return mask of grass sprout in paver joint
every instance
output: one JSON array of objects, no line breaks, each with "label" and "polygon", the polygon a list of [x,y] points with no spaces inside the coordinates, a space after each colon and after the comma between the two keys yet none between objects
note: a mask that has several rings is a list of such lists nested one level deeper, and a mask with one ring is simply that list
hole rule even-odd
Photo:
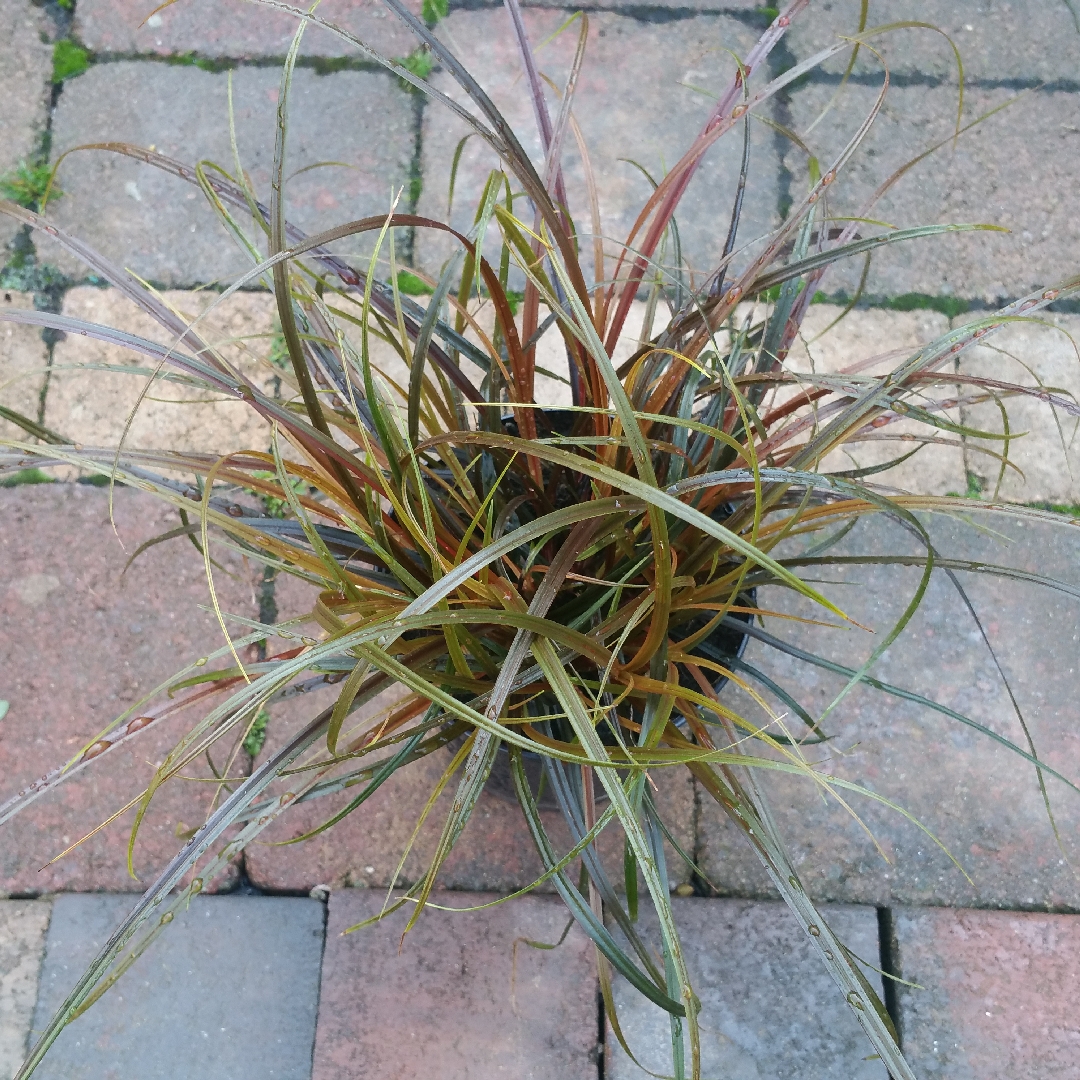
[{"label": "grass sprout in paver joint", "polygon": [[[876,102],[834,161],[806,160],[784,222],[762,239],[741,235],[743,191],[755,185],[749,125],[794,78],[856,47],[849,38],[770,80],[766,60],[809,0],[791,2],[736,65],[697,137],[660,178],[622,245],[607,238],[594,172],[579,202],[563,162],[578,137],[572,106],[589,36],[585,14],[563,27],[579,44],[569,78],[551,95],[517,0],[506,4],[544,152],[541,164],[432,28],[446,8],[432,0],[419,20],[398,0],[385,2],[419,39],[407,62],[385,59],[341,29],[329,28],[427,98],[426,109],[450,108],[497,157],[465,231],[389,204],[377,214],[306,237],[287,217],[290,84],[306,25],[326,26],[318,12],[301,18],[277,96],[278,137],[269,191],[254,191],[240,161],[213,169],[120,143],[108,148],[195,185],[253,266],[233,287],[272,280],[281,332],[263,356],[281,391],[268,397],[142,282],[13,201],[0,210],[64,246],[161,324],[173,347],[45,311],[4,311],[1,318],[95,337],[130,350],[143,377],[167,370],[223,397],[243,400],[266,421],[266,444],[216,456],[35,441],[8,440],[3,471],[70,465],[150,491],[180,512],[182,526],[160,539],[195,540],[213,577],[215,549],[228,549],[311,586],[310,619],[276,626],[218,616],[233,636],[210,657],[194,658],[158,696],[131,707],[63,767],[71,751],[57,746],[57,769],[0,807],[0,823],[182,708],[198,715],[138,801],[132,838],[160,786],[189,777],[212,747],[219,760],[214,809],[120,926],[41,1035],[17,1079],[28,1077],[63,1027],[118,980],[181,908],[290,807],[326,798],[321,834],[364,805],[393,774],[426,760],[438,775],[425,816],[444,788],[455,793],[428,869],[394,896],[383,915],[405,908],[414,926],[486,786],[515,798],[552,886],[597,950],[600,985],[616,1039],[612,971],[669,1014],[674,1076],[700,1076],[698,1010],[670,900],[668,858],[692,859],[675,845],[650,781],[665,770],[687,770],[752,847],[893,1078],[912,1080],[887,1012],[861,969],[808,897],[771,816],[758,776],[779,769],[839,802],[883,797],[816,768],[835,708],[858,683],[913,698],[870,672],[919,607],[932,574],[1009,573],[1007,569],[953,559],[933,547],[924,515],[987,512],[987,499],[900,496],[880,484],[884,472],[930,446],[974,439],[1006,469],[1001,441],[958,424],[938,390],[955,395],[957,354],[1000,329],[1080,292],[1080,278],[1052,285],[929,343],[882,375],[794,372],[784,362],[832,264],[923,237],[990,228],[974,222],[895,229],[874,224],[875,197],[841,215],[844,169],[874,122],[889,89],[883,73]],[[779,686],[742,657],[747,635],[784,653],[793,649],[764,628],[766,597],[788,589],[833,625],[848,618],[827,582],[832,563],[888,564],[879,554],[835,554],[860,517],[894,519],[920,547],[894,561],[917,571],[918,583],[865,662],[851,668],[798,654],[848,679],[844,692],[815,716],[800,682]],[[675,215],[709,148],[723,138],[742,163],[736,198],[716,227],[718,259],[706,272],[684,264]],[[261,752],[267,707],[290,692],[337,685],[337,702],[279,741],[249,777],[238,776],[237,756]],[[1073,784],[1039,760],[1033,743],[1019,744],[917,694],[946,721],[972,726],[1008,750],[1033,784]],[[449,235],[455,251],[435,276],[399,266],[401,246],[413,232]],[[873,441],[895,450],[882,465],[837,471],[825,467],[838,447]],[[1004,400],[1029,389],[967,377],[964,400]],[[77,45],[59,43],[56,74],[70,79],[87,61]],[[366,237],[372,254],[358,261],[333,254],[332,243]],[[538,370],[538,342],[558,341],[565,368]],[[459,86],[466,108],[425,80],[435,65]],[[601,833],[620,836],[618,873],[598,854]],[[558,807],[571,847],[554,838],[540,807]],[[659,952],[639,933],[638,911],[654,914]],[[1049,407],[1076,417],[1073,400],[1040,390]],[[1066,521],[1052,512],[1011,506],[1015,518]],[[562,399],[537,399],[541,377]]]},{"label": "grass sprout in paver joint", "polygon": [[46,164],[33,165],[21,160],[14,169],[0,177],[0,196],[28,209],[37,210],[47,191],[50,199],[59,197],[63,194],[55,184],[50,187],[52,168]]}]

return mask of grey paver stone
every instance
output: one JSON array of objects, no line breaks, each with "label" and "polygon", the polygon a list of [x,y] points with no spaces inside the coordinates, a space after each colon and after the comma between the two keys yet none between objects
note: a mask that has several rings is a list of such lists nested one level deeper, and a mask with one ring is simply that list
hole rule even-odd
[{"label": "grey paver stone", "polygon": [[[31,161],[39,149],[41,138],[47,123],[51,91],[52,46],[48,36],[50,22],[41,10],[25,0],[1,0],[0,5],[0,84],[4,89],[5,106],[0,115],[0,176],[16,167],[21,160]],[[0,213],[0,260],[6,261],[6,251],[21,226],[13,219]]]},{"label": "grey paver stone", "polygon": [[[71,332],[55,345],[46,406],[46,425],[85,446],[116,446],[123,436],[125,446],[219,454],[242,449],[268,451],[271,431],[264,419],[243,400],[226,400],[221,393],[198,391],[185,384],[159,378],[142,402],[125,436],[128,418],[158,363],[118,346]],[[275,301],[270,293],[236,293],[195,328],[210,346],[219,346],[226,360],[271,398],[280,373],[266,360],[274,328]],[[175,338],[116,289],[77,287],[64,294],[63,315],[111,327],[170,346]],[[166,291],[162,298],[190,322],[218,298],[216,293]],[[102,366],[143,370],[146,374],[102,370]],[[164,377],[175,371],[167,365],[161,370]]]},{"label": "grey paver stone", "polygon": [[[183,667],[225,645],[213,611],[198,608],[211,604],[201,557],[184,537],[148,549],[123,573],[125,562],[141,543],[178,526],[179,520],[166,504],[129,489],[117,488],[113,497],[117,536],[110,524],[108,490],[76,484],[50,484],[0,491],[0,653],[3,657],[0,694],[10,705],[0,729],[1,802],[82,752],[106,726]],[[90,837],[58,862],[44,865],[139,795],[168,751],[202,714],[190,709],[144,727],[135,738],[89,761],[86,767],[4,824],[0,853],[0,891],[23,893],[75,890],[142,891],[183,844],[178,835],[202,822],[210,806],[213,785],[176,779],[165,784],[151,804],[133,852],[137,880],[128,875],[126,862],[131,813]],[[241,559],[221,551],[219,561],[232,576],[216,571],[215,584],[221,609],[253,618],[259,609]],[[205,766],[193,761],[184,772],[197,777]],[[220,744],[212,753],[219,763],[227,754]]]},{"label": "grey paver stone", "polygon": [[933,1080],[1011,1080],[1020,1076],[1033,1080],[1062,1080],[1075,1075],[1080,1057],[1080,1032],[1075,1021],[1075,1003],[1080,986],[1080,917],[1019,912],[900,908],[894,914],[901,978],[919,984],[919,988],[900,985],[898,994],[905,1054],[918,1076]]},{"label": "grey paver stone", "polygon": [[[940,713],[866,686],[850,692],[821,723],[830,743],[802,749],[820,776],[843,777],[900,806],[943,844],[971,877],[970,883],[926,832],[883,804],[852,792],[843,793],[850,813],[807,778],[762,771],[759,779],[807,893],[818,899],[890,905],[896,903],[991,907],[1077,907],[1080,888],[1054,837],[1033,768],[993,738]],[[1074,598],[990,574],[956,572],[1008,677],[1040,758],[1076,783],[1080,752],[1073,717],[1080,625]],[[979,630],[950,580],[938,570],[908,627],[869,672],[872,677],[930,698],[1023,748],[1028,743]],[[822,627],[765,617],[765,631],[808,652],[854,667],[863,662],[898,620],[919,586],[918,567],[814,566],[802,571],[854,620],[874,631]],[[1076,589],[1080,529],[1020,521],[995,513],[927,523],[939,556],[1013,567],[1059,579]],[[725,894],[772,896],[772,886],[742,837],[703,792],[698,841],[704,874]],[[789,690],[813,718],[819,718],[845,686],[844,678],[751,642],[745,660]],[[898,526],[870,520],[861,523],[834,551],[839,555],[913,555],[921,546]],[[1075,860],[1080,799],[1060,782],[1047,777],[1048,795],[1069,859]],[[821,609],[762,589],[758,603],[765,609],[828,621]],[[724,695],[747,716],[766,723],[764,714],[733,689]],[[787,706],[774,700],[771,706],[794,735],[806,732]],[[880,855],[854,815],[871,831],[887,859]]]},{"label": "grey paver stone", "polygon": [[[406,183],[413,146],[410,100],[389,74],[345,71],[323,76],[307,68],[295,72],[290,102],[286,200],[288,219],[308,231],[387,211],[393,189]],[[86,151],[68,157],[57,174],[67,195],[54,205],[54,221],[146,279],[167,285],[189,285],[235,276],[252,265],[230,238],[196,187],[139,162],[101,151]],[[227,75],[186,67],[125,61],[94,66],[66,89],[55,114],[52,138],[53,155],[92,141],[125,141],[148,147],[192,165],[207,158],[234,173],[230,148]],[[278,68],[242,67],[233,72],[233,97],[239,155],[257,193],[268,203],[280,75]],[[89,271],[40,232],[35,239],[40,260],[56,263],[78,279]],[[262,245],[262,233],[247,220],[249,234]],[[295,177],[298,171],[327,161],[344,164],[310,169]],[[342,251],[359,251],[359,240]]]},{"label": "grey paver stone", "polygon": [[[825,1080],[884,1080],[885,1072],[879,1061],[867,1060],[873,1051],[852,1011],[785,905],[776,903],[691,898],[672,901],[692,986],[701,1002],[701,1076],[786,1080],[811,1076]],[[632,1052],[644,1068],[662,1075],[671,1073],[671,1029],[668,1015],[617,976],[614,988],[616,1015]],[[876,968],[879,958],[877,915],[872,908],[830,905],[821,910],[826,921],[848,948]],[[609,1024],[606,1042],[607,1076],[615,1080],[640,1080],[649,1074],[628,1059]],[[648,941],[658,936],[655,914],[651,910],[640,921]],[[866,975],[880,996],[880,977],[868,969]]]},{"label": "grey paver stone", "polygon": [[40,970],[51,907],[48,901],[0,900],[0,1076],[7,1078],[13,1076],[24,1059],[37,996]]},{"label": "grey paver stone", "polygon": [[[163,55],[197,54],[202,57],[240,58],[285,57],[300,20],[283,12],[233,0],[186,0],[147,18],[150,9],[133,0],[86,0],[76,9],[75,32],[87,47],[99,53],[147,53]],[[385,55],[394,56],[410,53],[416,46],[415,37],[380,0],[329,0],[318,9],[319,17],[347,31]],[[352,45],[322,27],[308,26],[302,42],[301,55],[322,57],[363,56]],[[421,4],[413,2],[406,5],[419,14]]]},{"label": "grey paver stone", "polygon": [[[45,380],[48,354],[39,328],[0,320],[0,404],[32,420],[37,421],[42,388]],[[34,309],[33,294],[13,291],[0,292],[0,311]],[[25,432],[14,423],[0,418],[0,437],[21,440],[29,438]]]},{"label": "grey paver stone", "polygon": [[[853,310],[832,326],[844,309],[830,304],[811,305],[802,325],[802,331],[784,364],[792,372],[851,372],[865,377],[879,376],[897,368],[923,346],[949,331],[947,317],[934,311],[895,312],[878,309]],[[911,438],[934,438],[940,442],[926,444],[913,456],[890,469],[864,477],[864,481],[922,494],[942,495],[966,490],[964,452],[960,436],[913,421],[896,421],[826,456],[820,468],[827,472],[873,467],[901,457],[916,447]],[[911,402],[957,424],[961,418],[958,405],[948,408],[938,405],[943,401],[957,402],[957,385],[947,382],[929,387]]]},{"label": "grey paver stone", "polygon": [[[925,28],[901,28],[869,39],[894,75],[939,78],[958,81],[958,68],[947,35],[960,51],[965,80],[1013,79],[1034,82],[1061,80],[1075,83],[1080,66],[1080,33],[1067,4],[1049,0],[987,0],[975,5],[949,0],[870,0],[866,27],[871,28],[906,21],[926,22],[944,33]],[[860,0],[833,0],[822,5],[814,4],[795,19],[787,37],[787,45],[800,61],[837,40],[837,35],[854,36],[859,22]],[[856,74],[881,73],[881,61],[865,48],[856,60]],[[851,54],[846,50],[825,64],[823,70],[835,74],[843,73]]]},{"label": "grey paver stone", "polygon": [[[1000,497],[1017,502],[1045,501],[1055,504],[1080,504],[1080,446],[1076,438],[1077,419],[1075,412],[1057,410],[1057,423],[1051,406],[1035,397],[1002,397],[1011,433],[1025,433],[1008,444],[1008,458],[1023,472],[1022,476],[1009,467],[1001,481]],[[1030,386],[1054,387],[1071,407],[1080,399],[1080,358],[1076,350],[1080,340],[1080,316],[1040,313],[1038,323],[1009,325],[982,344],[959,355],[961,374]],[[980,446],[999,455],[1005,452],[1003,441],[968,439],[968,466],[983,481],[985,493],[994,495],[1001,467],[999,460],[975,449]],[[990,400],[963,408],[965,424],[978,430],[1004,434],[1004,422],[997,402]]]},{"label": "grey paver stone", "polygon": [[[893,85],[870,132],[832,187],[829,208],[835,214],[865,216],[902,228],[941,223],[987,224],[1007,228],[1009,232],[986,231],[921,238],[876,251],[864,291],[870,295],[895,296],[913,291],[995,303],[1074,276],[1080,225],[1072,211],[1074,178],[1080,166],[1080,128],[1077,97],[1072,93],[1044,91],[1028,94],[965,133],[952,145],[958,92],[955,86]],[[793,94],[793,124],[826,168],[874,108],[878,87],[849,85],[827,117],[811,131],[806,131],[834,95],[834,86],[810,85]],[[966,88],[963,122],[970,122],[1014,96],[1014,90]],[[854,294],[864,262],[860,256],[830,270],[820,287]],[[904,164],[942,140],[946,144],[907,173],[866,213],[865,205],[876,189]],[[793,193],[805,191],[806,164],[802,151],[789,148],[784,159],[794,178]]]},{"label": "grey paver stone", "polygon": [[[324,936],[324,907],[306,898],[232,896],[196,898],[111,990],[60,1035],[35,1075],[80,1080],[95,1078],[182,1080],[195,1076],[213,1080],[308,1080],[319,995],[319,972]],[[57,898],[48,937],[34,1028],[41,1031],[132,904],[132,897],[109,895],[67,895]]]},{"label": "grey paver stone", "polygon": [[[592,946],[576,926],[555,950],[530,949],[525,940],[556,943],[566,926],[567,912],[556,898],[525,897],[477,912],[455,913],[428,908],[402,941],[411,905],[376,924],[343,937],[343,930],[381,911],[383,893],[347,890],[331,894],[313,1075],[314,1080],[353,1080],[363,1077],[436,1076],[443,1080],[484,1080],[512,1076],[530,1080],[595,1077],[597,1044],[597,988]],[[433,895],[432,903],[460,909],[497,899],[493,894],[443,892]]]},{"label": "grey paver stone", "polygon": [[[624,240],[652,189],[633,161],[659,180],[687,150],[708,117],[712,98],[736,72],[726,48],[744,56],[758,36],[746,23],[726,16],[705,15],[655,24],[607,12],[591,13],[589,41],[574,100],[574,115],[587,146],[595,178],[606,254]],[[541,145],[517,49],[504,11],[454,11],[438,31],[502,111],[536,164]],[[723,248],[741,161],[742,135],[735,130],[709,150],[677,213],[684,259],[699,277],[711,271]],[[421,212],[442,220],[446,216],[449,181],[455,150],[469,129],[434,102],[425,109]],[[753,125],[750,176],[739,239],[752,241],[777,223],[777,164],[772,135],[764,125]],[[493,150],[473,135],[461,155],[454,191],[452,224],[468,231],[488,173],[499,164]],[[575,31],[565,33],[541,49],[540,44],[564,19],[562,12],[530,10],[524,17],[540,70],[562,88],[570,69],[578,37]],[[582,234],[592,232],[585,174],[575,139],[568,137],[563,152],[570,209]],[[417,238],[417,264],[434,273],[452,249],[442,238],[421,229]],[[462,93],[447,73],[434,76],[434,85],[461,101]],[[591,273],[591,240],[582,237],[583,261]],[[671,246],[660,261],[673,266]],[[548,105],[554,118],[559,110],[553,96]],[[642,63],[626,63],[627,56],[641,57]],[[615,263],[609,259],[605,270],[610,277]]]}]

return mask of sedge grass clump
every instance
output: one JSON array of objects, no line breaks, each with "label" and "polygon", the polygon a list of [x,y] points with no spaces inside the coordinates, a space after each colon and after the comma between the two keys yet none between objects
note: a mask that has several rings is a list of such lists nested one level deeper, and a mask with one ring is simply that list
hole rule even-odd
[{"label": "sedge grass clump", "polygon": [[[922,542],[921,584],[901,618],[848,683],[856,686],[918,608],[937,555],[918,511],[979,510],[990,503],[902,497],[873,484],[883,467],[830,474],[821,465],[835,450],[916,423],[925,434],[896,436],[897,462],[919,445],[965,434],[931,392],[953,384],[956,354],[995,330],[1080,290],[1077,280],[1030,296],[923,347],[884,377],[791,373],[784,362],[830,265],[888,244],[982,227],[971,223],[873,231],[873,205],[899,172],[852,218],[833,218],[829,202],[888,89],[834,162],[812,161],[784,224],[751,248],[739,236],[751,116],[785,87],[828,58],[874,38],[873,30],[830,47],[768,82],[765,61],[808,0],[794,0],[737,66],[699,135],[653,190],[624,242],[612,250],[601,223],[568,202],[561,164],[588,27],[582,15],[576,66],[556,104],[546,93],[516,0],[507,2],[543,144],[540,165],[445,45],[397,0],[385,2],[417,35],[420,50],[456,80],[470,107],[455,104],[410,65],[386,59],[316,14],[304,13],[282,75],[273,177],[267,201],[242,171],[188,165],[137,147],[108,146],[198,186],[253,266],[218,299],[260,280],[275,293],[280,330],[267,349],[281,392],[269,398],[151,290],[31,212],[8,204],[3,210],[75,252],[175,336],[171,347],[45,312],[3,312],[3,318],[85,333],[141,353],[152,377],[168,366],[204,388],[244,400],[267,421],[267,445],[213,456],[12,442],[7,466],[74,464],[158,494],[193,522],[211,576],[213,547],[223,545],[312,586],[308,626],[230,622],[249,631],[178,675],[161,699],[138,703],[87,746],[75,769],[60,769],[0,810],[0,820],[165,716],[190,707],[197,719],[157,770],[139,805],[139,818],[162,785],[190,772],[210,746],[226,747],[224,777],[240,752],[261,747],[268,705],[307,686],[337,684],[338,698],[231,789],[221,782],[213,810],[113,936],[41,1037],[18,1077],[28,1076],[58,1032],[125,972],[180,906],[293,805],[327,799],[322,833],[363,804],[392,775],[436,754],[439,785],[456,793],[428,870],[389,899],[385,913],[410,904],[413,926],[488,783],[511,789],[552,883],[597,949],[600,984],[609,1011],[613,970],[670,1014],[674,1075],[700,1076],[697,1006],[669,900],[663,821],[646,774],[686,768],[751,844],[894,1078],[912,1077],[879,997],[803,890],[755,775],[763,766],[798,774],[827,797],[848,798],[851,788],[813,768],[803,748],[818,737],[816,719],[800,707],[788,721],[774,714],[739,652],[766,586],[789,588],[841,622],[843,610],[778,554],[790,537],[813,538],[818,564],[859,516],[888,514]],[[284,202],[291,75],[306,26],[323,25],[443,107],[451,108],[499,155],[467,232],[397,208],[308,237],[289,223]],[[717,228],[724,241],[720,263],[697,279],[665,257],[676,211],[708,148],[725,136],[743,147],[739,195]],[[419,229],[450,234],[456,252],[433,278],[398,265],[403,238]],[[537,351],[547,336],[562,350],[564,400],[538,400]],[[618,893],[595,845],[603,830],[621,833],[627,891]],[[627,361],[611,360],[639,297],[647,314]],[[639,902],[656,909],[662,963],[637,931]],[[573,838],[569,849],[553,841],[538,805],[557,804]],[[360,264],[332,253],[331,244],[351,236],[370,240],[371,256]],[[748,692],[756,711],[744,716],[718,693],[726,680]],[[402,695],[376,715],[364,707],[395,685]],[[971,393],[1004,396],[1021,389],[971,383]],[[1008,745],[1045,780],[1034,749]],[[267,642],[258,662],[241,660],[244,646]],[[512,268],[526,282],[519,296],[510,290]]]}]

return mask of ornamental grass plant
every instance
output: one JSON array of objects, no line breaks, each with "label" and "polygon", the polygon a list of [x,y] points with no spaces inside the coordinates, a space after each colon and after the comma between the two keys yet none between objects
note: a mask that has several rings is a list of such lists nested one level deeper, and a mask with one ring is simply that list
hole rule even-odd
[{"label": "ornamental grass plant", "polygon": [[[749,132],[774,96],[830,57],[867,49],[896,26],[865,27],[769,80],[766,59],[809,0],[792,1],[744,57],[726,57],[733,75],[697,137],[656,184],[627,237],[606,234],[594,180],[584,206],[569,205],[562,162],[573,151],[588,167],[588,147],[574,121],[575,83],[586,57],[587,15],[562,27],[580,42],[568,81],[547,81],[515,0],[505,0],[544,154],[537,161],[431,26],[396,0],[385,5],[412,30],[430,65],[392,61],[319,17],[274,0],[252,1],[296,16],[297,32],[282,73],[271,190],[253,190],[242,163],[183,163],[131,144],[97,145],[184,179],[204,195],[253,267],[214,300],[260,284],[275,294],[281,339],[253,344],[281,380],[281,396],[268,396],[144,283],[34,212],[7,201],[0,210],[57,241],[172,334],[171,347],[52,312],[5,311],[0,318],[88,336],[129,349],[148,388],[163,377],[244,402],[266,421],[267,443],[216,457],[169,448],[86,447],[6,411],[28,434],[0,454],[3,471],[73,466],[154,494],[181,512],[176,532],[197,542],[213,582],[216,551],[227,549],[310,586],[310,621],[267,626],[218,609],[225,643],[130,708],[66,763],[0,807],[0,823],[181,709],[192,721],[137,803],[130,844],[156,791],[192,773],[212,747],[222,766],[212,810],[109,940],[36,1044],[17,1078],[29,1077],[61,1030],[115,982],[183,907],[272,823],[303,802],[327,806],[320,833],[354,812],[392,775],[433,754],[440,772],[424,817],[444,788],[455,793],[431,866],[415,881],[388,894],[384,915],[408,904],[415,924],[488,783],[515,798],[546,870],[535,886],[553,887],[595,947],[600,985],[615,1036],[632,1052],[633,1033],[620,1030],[611,992],[616,973],[670,1014],[672,1074],[700,1076],[698,1006],[672,910],[665,843],[675,831],[654,800],[649,773],[687,769],[753,848],[893,1077],[911,1079],[887,1012],[865,973],[806,894],[771,817],[759,772],[779,769],[852,808],[882,796],[818,769],[822,730],[794,685],[777,686],[741,658],[748,633],[783,651],[785,643],[761,631],[777,588],[800,594],[833,626],[848,618],[821,579],[857,520],[884,514],[919,542],[920,583],[864,664],[844,670],[847,692],[864,680],[919,607],[932,574],[945,573],[962,594],[964,571],[1009,574],[1008,568],[967,565],[934,549],[927,516],[1001,512],[1051,522],[1055,514],[980,500],[912,495],[887,487],[889,467],[967,435],[1008,469],[1007,442],[949,419],[958,382],[967,401],[1005,400],[1030,388],[956,375],[956,355],[1000,329],[1080,292],[1080,278],[1054,285],[950,332],[901,360],[888,375],[793,372],[785,363],[809,306],[833,263],[929,235],[991,227],[967,223],[896,229],[875,220],[875,204],[913,163],[888,178],[856,214],[839,216],[834,195],[889,91],[884,65],[877,100],[835,161],[808,161],[786,219],[768,236],[743,236],[743,194],[755,182]],[[403,209],[399,191],[383,213],[307,236],[288,222],[289,90],[305,28],[321,25],[462,121],[498,155],[467,232]],[[703,270],[682,261],[675,215],[708,150],[721,138],[735,144],[742,165],[734,203],[714,218],[720,262]],[[243,777],[241,754],[260,742],[267,704],[329,682],[338,697]],[[455,251],[435,277],[401,262],[413,236],[425,229],[450,235]],[[921,703],[1006,744],[1037,784],[1072,783],[1040,762],[1034,744],[1017,745],[923,697]],[[874,441],[895,451],[880,465],[834,470],[838,448]],[[636,301],[645,317],[627,360],[612,360]],[[601,832],[618,833],[624,865],[613,875],[596,848]],[[432,63],[455,80],[467,103],[454,101],[424,78]],[[557,805],[573,843],[553,841],[539,806]],[[656,911],[659,955],[637,930],[644,906]],[[540,372],[536,354],[554,340],[566,365]],[[1070,418],[1080,414],[1071,398],[1039,389],[1049,407]],[[740,686],[754,706],[744,714],[724,700],[724,682]],[[336,253],[344,240],[367,243],[364,260]],[[363,708],[395,686],[401,694],[388,709]],[[562,383],[558,404],[537,394]]]}]

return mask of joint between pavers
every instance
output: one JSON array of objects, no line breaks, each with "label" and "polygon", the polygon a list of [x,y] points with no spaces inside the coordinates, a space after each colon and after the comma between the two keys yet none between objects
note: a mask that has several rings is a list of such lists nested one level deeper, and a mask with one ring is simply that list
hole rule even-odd
[{"label": "joint between pavers", "polygon": [[[794,175],[787,165],[787,138],[779,130],[773,130],[773,141],[778,163],[777,184],[777,211],[781,221],[786,220],[793,202],[792,188]],[[770,81],[778,77],[796,63],[786,36],[771,51],[767,60]],[[771,99],[776,123],[782,128],[793,130],[794,120],[791,108],[792,87],[784,87]]]},{"label": "joint between pavers", "polygon": [[605,1080],[606,1068],[606,1042],[607,1028],[606,1011],[602,991],[598,985],[596,995],[597,1001],[598,1023],[596,1058],[597,1076],[598,1080]]},{"label": "joint between pavers", "polygon": [[[1019,92],[1027,90],[1050,93],[1059,92],[1080,93],[1080,81],[1062,78],[1049,80],[1016,76],[998,78],[983,76],[964,76],[964,90],[982,90],[1011,89]],[[842,83],[859,86],[880,87],[884,72],[852,72],[846,79],[842,73],[822,71],[819,67],[800,76],[791,86],[796,91],[804,85],[838,86]],[[889,70],[889,83],[892,88],[916,87],[937,88],[959,86],[952,77],[933,75],[921,72],[897,72]]]},{"label": "joint between pavers", "polygon": [[902,1011],[899,1004],[898,993],[899,983],[895,980],[902,979],[900,967],[900,955],[892,909],[880,906],[877,910],[879,950],[879,961],[882,974],[883,1003],[895,1029],[898,1047],[903,1051]]},{"label": "joint between pavers", "polygon": [[[651,24],[661,24],[688,20],[701,16],[735,19],[764,30],[771,23],[759,11],[728,7],[722,4],[714,6],[671,6],[643,3],[629,5],[597,2],[574,3],[553,1],[546,3],[529,3],[528,10],[564,11],[570,14],[578,12],[619,15],[635,21]],[[502,10],[504,6],[502,0],[454,0],[450,7],[450,14],[461,12],[494,11]]]},{"label": "joint between pavers", "polygon": [[315,994],[315,1023],[312,1027],[311,1051],[310,1056],[311,1063],[309,1075],[314,1074],[318,1024],[322,1000],[322,988],[323,980],[322,975],[324,968],[329,917],[329,906],[328,897],[322,901],[322,934],[319,959],[319,977],[316,981]]},{"label": "joint between pavers", "polygon": [[[407,212],[414,215],[418,213],[423,187],[423,122],[428,96],[418,91],[412,91],[410,95],[412,102],[413,151],[409,166],[407,198]],[[415,267],[416,227],[411,225],[405,232],[404,241],[402,248],[402,261],[409,267]]]},{"label": "joint between pavers", "polygon": [[[135,62],[174,67],[194,67],[209,73],[221,73],[242,68],[281,68],[286,62],[285,54],[254,56],[205,56],[198,53],[170,53],[109,51],[97,52],[87,50],[92,67],[124,62]],[[350,56],[340,57],[325,57],[301,54],[295,61],[295,68],[313,70],[316,74],[327,76],[346,71],[380,74],[396,79],[396,75],[378,62]]]}]

